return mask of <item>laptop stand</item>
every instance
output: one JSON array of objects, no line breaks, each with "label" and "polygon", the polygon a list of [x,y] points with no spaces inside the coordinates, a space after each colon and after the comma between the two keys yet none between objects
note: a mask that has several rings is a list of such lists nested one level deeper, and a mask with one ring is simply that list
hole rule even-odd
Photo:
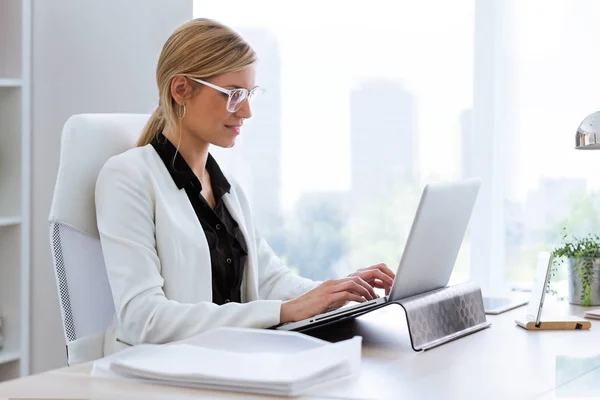
[{"label": "laptop stand", "polygon": [[412,346],[415,351],[427,350],[491,326],[491,323],[486,320],[481,290],[478,286],[471,282],[450,286],[404,299],[397,302],[406,312],[407,322]]},{"label": "laptop stand", "polygon": [[484,309],[482,293],[479,287],[471,282],[467,282],[446,287],[410,297],[397,301],[384,303],[379,306],[354,315],[353,318],[393,304],[399,305],[405,310],[412,349],[418,352],[428,350],[491,326],[491,322],[487,321]]}]

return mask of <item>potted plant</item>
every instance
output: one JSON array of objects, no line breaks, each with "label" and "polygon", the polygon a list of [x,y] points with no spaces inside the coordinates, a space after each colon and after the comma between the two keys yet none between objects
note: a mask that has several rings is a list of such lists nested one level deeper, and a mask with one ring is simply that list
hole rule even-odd
[{"label": "potted plant", "polygon": [[566,264],[568,277],[569,299],[570,304],[579,304],[583,306],[595,306],[600,305],[600,236],[589,234],[584,237],[574,237],[569,238],[565,230],[563,237],[563,244],[555,248],[553,251],[554,260],[553,265],[553,276],[559,267]]}]

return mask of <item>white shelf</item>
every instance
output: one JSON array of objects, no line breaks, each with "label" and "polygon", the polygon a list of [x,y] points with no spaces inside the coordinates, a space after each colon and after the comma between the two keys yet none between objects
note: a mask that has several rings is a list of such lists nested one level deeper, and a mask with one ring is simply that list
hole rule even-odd
[{"label": "white shelf", "polygon": [[30,233],[30,189],[31,145],[30,141],[31,129],[31,70],[32,0],[0,0],[0,157],[2,161],[0,174],[0,308],[7,317],[2,331],[6,347],[0,351],[0,383],[6,380],[29,375],[30,341]]},{"label": "white shelf", "polygon": [[22,86],[22,80],[20,79],[4,79],[0,78],[0,88],[4,87],[11,88],[18,88]]},{"label": "white shelf", "polygon": [[15,351],[4,350],[0,350],[0,365],[20,360],[20,356],[19,352]]},{"label": "white shelf", "polygon": [[19,217],[0,217],[0,227],[4,227],[18,225],[21,223],[21,218]]}]

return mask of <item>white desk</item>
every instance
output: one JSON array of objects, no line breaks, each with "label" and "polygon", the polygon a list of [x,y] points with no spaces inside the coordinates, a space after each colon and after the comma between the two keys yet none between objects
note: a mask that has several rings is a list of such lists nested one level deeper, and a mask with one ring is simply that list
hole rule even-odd
[{"label": "white desk", "polygon": [[[588,331],[544,331],[528,332],[516,326],[513,319],[524,314],[525,307],[497,316],[488,316],[492,327],[425,352],[416,353],[411,348],[403,312],[400,307],[390,306],[321,332],[313,332],[314,336],[332,340],[359,335],[363,336],[363,364],[360,378],[319,390],[303,398],[320,399],[512,399],[534,399],[547,400],[578,395],[600,398],[600,321],[592,321],[592,329]],[[246,396],[229,392],[214,392],[152,385],[89,377],[90,364],[84,364],[0,384],[0,398],[109,398],[134,399],[257,398],[261,396]],[[555,312],[583,316],[583,309],[563,303],[555,307]]]}]

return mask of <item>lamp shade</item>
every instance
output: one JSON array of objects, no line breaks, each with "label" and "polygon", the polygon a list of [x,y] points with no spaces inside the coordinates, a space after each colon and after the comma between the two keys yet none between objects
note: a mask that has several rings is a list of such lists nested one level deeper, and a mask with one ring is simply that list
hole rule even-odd
[{"label": "lamp shade", "polygon": [[586,117],[581,123],[576,132],[576,149],[587,150],[600,150],[600,112],[596,112]]}]

